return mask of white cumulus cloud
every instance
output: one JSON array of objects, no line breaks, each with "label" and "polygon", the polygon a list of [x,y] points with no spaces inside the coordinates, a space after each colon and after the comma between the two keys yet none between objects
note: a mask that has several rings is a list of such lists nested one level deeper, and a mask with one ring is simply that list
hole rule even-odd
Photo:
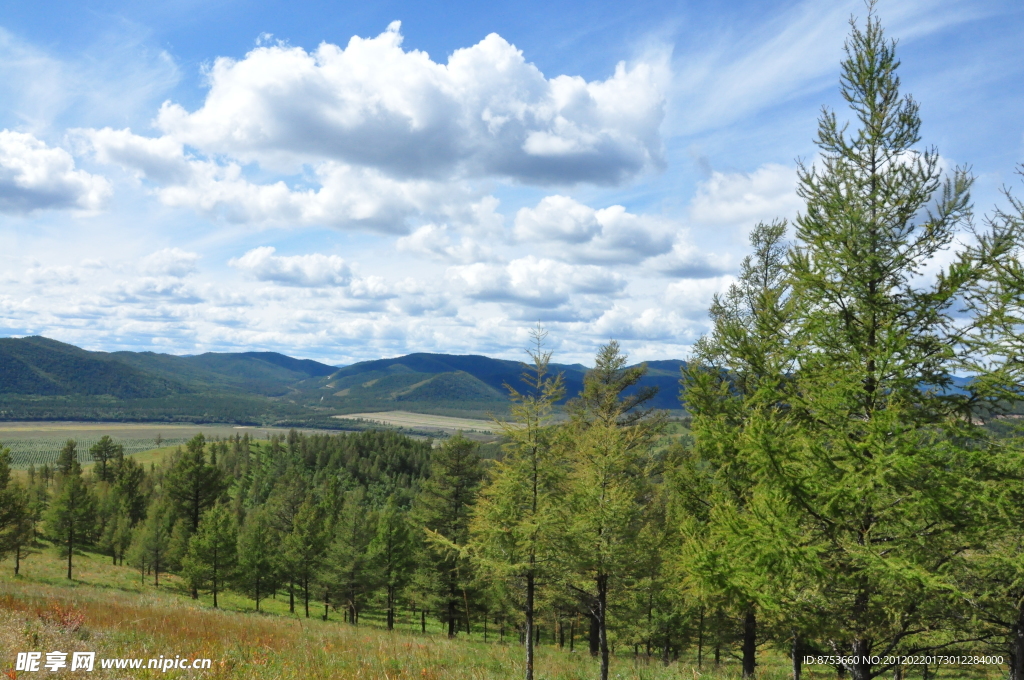
[{"label": "white cumulus cloud", "polygon": [[75,168],[74,158],[64,149],[51,147],[31,134],[6,130],[0,130],[0,213],[25,213],[45,209],[72,209],[97,210],[103,207],[112,192],[109,182],[104,178]]},{"label": "white cumulus cloud", "polygon": [[352,280],[352,273],[347,263],[340,257],[333,255],[314,254],[290,256],[275,256],[276,248],[265,246],[250,250],[241,257],[231,259],[228,264],[249,274],[258,280],[278,283],[283,285],[304,287],[348,286]]},{"label": "white cumulus cloud", "polygon": [[566,304],[573,295],[613,295],[625,289],[626,282],[623,277],[605,268],[591,265],[572,265],[532,255],[514,260],[505,265],[482,263],[448,268],[449,278],[461,283],[467,296],[478,300],[496,302],[512,302],[540,308],[551,308]]},{"label": "white cumulus cloud", "polygon": [[662,64],[639,63],[630,68],[620,62],[612,76],[600,82],[565,75],[548,79],[504,38],[492,33],[474,46],[454,51],[446,63],[435,62],[423,51],[403,49],[399,21],[374,38],[353,37],[345,48],[325,42],[311,52],[287,45],[259,46],[240,60],[218,58],[207,73],[210,91],[202,107],[191,113],[179,104],[164,103],[155,122],[164,133],[203,152],[271,165],[333,161],[378,169],[397,177],[504,176],[527,182],[579,182],[616,183],[662,161],[659,129],[664,113],[664,96],[660,87]]},{"label": "white cumulus cloud", "polygon": [[629,213],[623,206],[616,205],[596,210],[565,196],[556,195],[543,198],[534,208],[521,208],[516,215],[514,231],[517,238],[524,242],[549,241],[563,242],[572,246],[558,249],[560,259],[583,263],[634,264],[671,250],[678,226],[657,217]]},{"label": "white cumulus cloud", "polygon": [[142,271],[151,275],[162,275],[181,278],[196,272],[196,262],[201,258],[199,254],[174,247],[162,249],[151,254],[142,259],[141,264]]},{"label": "white cumulus cloud", "polygon": [[752,173],[725,173],[713,171],[710,178],[700,184],[690,207],[691,219],[697,223],[711,226],[738,225],[749,227],[760,220],[769,221],[778,217],[792,217],[803,205],[796,193],[797,177],[796,168],[773,164],[764,164]]}]

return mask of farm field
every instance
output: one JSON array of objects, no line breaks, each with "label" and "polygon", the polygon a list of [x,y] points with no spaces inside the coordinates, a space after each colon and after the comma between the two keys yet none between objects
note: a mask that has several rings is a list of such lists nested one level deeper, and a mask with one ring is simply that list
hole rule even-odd
[{"label": "farm field", "polygon": [[335,417],[342,420],[353,420],[421,430],[434,430],[451,433],[461,430],[468,435],[472,433],[495,434],[500,433],[500,428],[491,420],[463,418],[417,413],[405,411],[386,411],[382,412],[358,413]]},{"label": "farm field", "polygon": [[172,448],[184,443],[200,432],[209,440],[224,439],[248,433],[251,438],[265,440],[274,435],[287,435],[288,429],[238,426],[215,424],[208,425],[155,423],[45,422],[0,422],[0,444],[12,451],[12,468],[23,469],[32,464],[37,466],[54,463],[68,438],[77,441],[78,460],[84,465],[92,464],[89,448],[105,435],[124,446],[126,455],[135,455],[161,448]]}]

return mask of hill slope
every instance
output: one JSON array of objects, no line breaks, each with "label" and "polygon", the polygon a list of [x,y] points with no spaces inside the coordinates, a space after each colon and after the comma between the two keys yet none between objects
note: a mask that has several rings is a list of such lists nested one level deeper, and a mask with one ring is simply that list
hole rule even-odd
[{"label": "hill slope", "polygon": [[[324,387],[337,390],[325,396],[323,402],[354,413],[369,405],[378,408],[396,408],[396,402],[416,402],[419,410],[436,410],[441,402],[460,405],[471,410],[491,410],[507,404],[507,385],[519,389],[525,388],[520,377],[526,367],[521,362],[491,358],[479,355],[454,355],[418,353],[395,358],[360,362],[343,368],[324,381]],[[651,404],[658,409],[680,409],[678,400],[681,360],[647,362],[649,371],[641,385],[658,387],[658,394]],[[562,373],[568,399],[580,393],[587,368],[581,365],[550,364],[551,373]],[[446,376],[444,383],[433,380],[429,399],[425,381],[432,376]],[[410,405],[402,403],[401,408],[411,410]]]},{"label": "hill slope", "polygon": [[[193,356],[179,356],[149,352],[92,352],[44,337],[0,339],[0,419],[156,420],[258,424],[328,425],[332,415],[369,411],[396,410],[475,417],[508,411],[507,385],[522,389],[523,363],[477,355],[415,354],[389,359],[366,361],[341,368],[271,352],[209,353]],[[652,406],[677,410],[680,361],[649,362],[649,373],[643,384],[657,386],[660,391]],[[551,371],[563,373],[568,398],[580,393],[587,368],[581,365],[551,365]]]}]

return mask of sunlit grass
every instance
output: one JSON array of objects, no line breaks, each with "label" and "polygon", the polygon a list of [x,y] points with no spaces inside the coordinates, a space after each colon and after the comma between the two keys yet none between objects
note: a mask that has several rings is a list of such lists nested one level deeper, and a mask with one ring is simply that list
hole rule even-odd
[{"label": "sunlit grass", "polygon": [[[400,630],[388,634],[377,615],[361,617],[358,627],[341,622],[341,613],[331,610],[329,622],[321,621],[322,603],[311,603],[311,618],[304,619],[301,600],[296,601],[296,615],[289,614],[287,594],[261,602],[262,613],[255,614],[253,601],[231,591],[220,596],[221,609],[214,610],[209,595],[192,601],[178,577],[161,575],[159,586],[154,586],[152,574],[143,579],[135,569],[112,565],[109,557],[88,553],[75,556],[74,582],[64,578],[66,565],[55,549],[48,547],[22,561],[22,576],[12,577],[12,561],[0,562],[0,671],[13,678],[30,678],[36,674],[12,674],[16,651],[96,651],[99,657],[155,658],[161,655],[214,659],[210,671],[169,671],[158,675],[230,678],[330,678],[378,680],[510,680],[523,677],[522,647],[515,643],[497,644],[494,629],[487,644],[479,632],[448,641],[436,620],[428,619],[428,634],[419,633],[419,620],[404,610],[399,619]],[[662,680],[703,677],[724,680],[740,677],[738,663],[730,657],[716,670],[707,657],[701,672],[690,655],[665,667],[657,660],[634,659],[631,650],[620,650],[613,661],[611,677],[617,680]],[[598,664],[586,652],[586,643],[577,643],[575,654],[546,643],[537,648],[537,680],[582,680],[598,677]],[[767,649],[760,656],[759,678],[775,680],[790,678],[788,660],[783,655]],[[82,616],[82,627],[74,631],[64,630],[49,612],[56,606]],[[998,678],[1003,670],[993,668],[968,676],[947,668],[939,677]],[[96,671],[97,677],[148,677],[157,671]],[[806,679],[835,678],[832,669],[805,668]],[[904,677],[921,677],[916,668]]]}]

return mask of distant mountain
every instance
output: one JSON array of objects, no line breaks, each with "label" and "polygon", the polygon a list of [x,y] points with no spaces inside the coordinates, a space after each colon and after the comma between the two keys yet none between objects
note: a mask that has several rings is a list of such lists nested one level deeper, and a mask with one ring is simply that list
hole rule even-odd
[{"label": "distant mountain", "polygon": [[[396,358],[361,362],[341,368],[271,352],[207,353],[188,357],[148,352],[93,352],[43,337],[0,339],[0,419],[175,420],[278,424],[286,423],[324,426],[337,423],[332,415],[393,409],[473,417],[505,413],[509,407],[507,385],[524,390],[521,378],[525,365],[519,362],[476,355],[414,354]],[[642,384],[659,387],[653,407],[678,410],[678,385],[681,360],[648,362],[649,373]],[[552,365],[550,370],[564,374],[567,399],[579,394],[587,367],[576,365]]]},{"label": "distant mountain", "polygon": [[[486,409],[486,405],[507,405],[507,385],[520,390],[526,389],[521,377],[526,366],[521,362],[489,358],[485,356],[417,353],[395,358],[360,362],[343,368],[324,381],[325,387],[338,390],[330,395],[332,402],[351,413],[371,403],[375,408],[396,407],[399,402],[414,403],[421,409],[430,409],[430,403],[472,406],[472,410]],[[680,369],[684,362],[677,360],[647,362],[648,374],[641,385],[659,387],[658,394],[651,406],[663,409],[678,409]],[[567,399],[580,394],[587,367],[580,365],[550,364],[550,372],[563,374]]]},{"label": "distant mountain", "polygon": [[85,351],[72,345],[41,337],[29,337],[20,339],[0,338],[0,394],[15,394],[49,396],[88,395],[107,395],[123,399],[160,397],[185,391],[184,386],[178,381],[162,376],[151,374],[114,359],[108,354]]}]

